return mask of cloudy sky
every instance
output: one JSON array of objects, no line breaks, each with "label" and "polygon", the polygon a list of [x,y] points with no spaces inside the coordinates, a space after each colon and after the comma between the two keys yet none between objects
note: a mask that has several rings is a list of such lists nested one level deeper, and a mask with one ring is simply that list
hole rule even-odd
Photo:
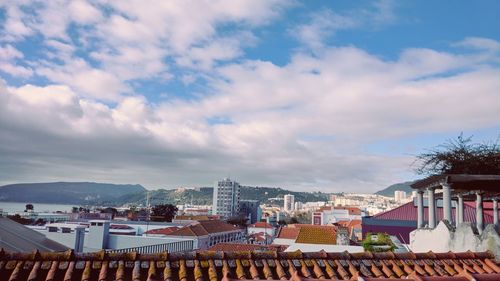
[{"label": "cloudy sky", "polygon": [[174,188],[180,186],[207,186],[219,178],[230,176],[245,185],[280,186],[295,190],[348,191],[375,191],[393,183],[416,178],[411,166],[415,155],[463,132],[479,142],[496,139],[500,132],[500,1],[284,1],[280,0],[196,1],[124,1],[120,0],[30,1],[0,1],[0,184],[49,181],[91,181],[142,184],[148,188]]}]

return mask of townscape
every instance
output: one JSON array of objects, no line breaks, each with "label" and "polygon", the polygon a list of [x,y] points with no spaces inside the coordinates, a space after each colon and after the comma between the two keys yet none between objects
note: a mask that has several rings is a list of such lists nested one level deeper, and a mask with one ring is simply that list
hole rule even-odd
[{"label": "townscape", "polygon": [[248,0],[17,0],[0,0],[0,281],[206,281],[271,280],[308,281],[331,280],[372,281],[500,281],[500,1],[372,0],[368,1]]}]

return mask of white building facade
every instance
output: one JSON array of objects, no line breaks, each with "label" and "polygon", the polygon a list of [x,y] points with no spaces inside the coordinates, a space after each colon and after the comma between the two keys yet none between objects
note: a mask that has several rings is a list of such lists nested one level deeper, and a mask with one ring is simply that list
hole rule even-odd
[{"label": "white building facade", "polygon": [[394,193],[394,197],[395,201],[400,202],[405,202],[406,200],[406,192],[404,191],[396,190]]},{"label": "white building facade", "polygon": [[290,194],[286,194],[288,195],[284,195],[284,211],[289,212],[293,211],[295,206],[294,195]]},{"label": "white building facade", "polygon": [[214,186],[213,197],[213,201],[212,214],[219,215],[223,218],[230,218],[239,215],[240,189],[240,184],[228,178],[224,179],[216,182]]}]

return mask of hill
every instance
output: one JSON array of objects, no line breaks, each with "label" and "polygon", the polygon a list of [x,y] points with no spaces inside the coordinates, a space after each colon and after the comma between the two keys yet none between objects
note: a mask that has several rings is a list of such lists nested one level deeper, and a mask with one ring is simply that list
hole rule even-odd
[{"label": "hill", "polygon": [[[184,189],[170,190],[162,189],[150,191],[150,199],[152,205],[159,204],[180,204],[191,203],[197,205],[212,205],[213,187],[200,187],[202,188],[190,189]],[[272,198],[282,198],[286,194],[291,194],[295,195],[295,201],[305,202],[312,201],[324,201],[328,200],[328,194],[317,192],[313,193],[303,192],[295,192],[279,188],[242,186],[240,191],[241,193],[241,200],[258,200],[262,203],[272,203]],[[115,202],[119,205],[126,204],[141,205],[145,205],[146,191],[133,194],[129,194],[121,197]]]},{"label": "hill", "polygon": [[53,203],[56,204],[77,204],[81,205],[88,204],[109,204],[116,201],[120,197],[130,194],[144,193],[146,190],[142,185],[118,184],[110,184],[90,182],[55,182],[53,183],[26,183],[6,185],[0,187],[0,201],[9,202]]},{"label": "hill", "polygon": [[[127,205],[146,206],[147,189],[140,185],[128,185],[108,184],[88,182],[56,182],[54,183],[29,183],[6,185],[0,187],[0,201],[9,202],[49,203],[60,204],[91,205],[101,205],[116,206]],[[193,189],[161,189],[149,191],[151,205],[170,203],[169,204],[177,204],[212,205],[213,187],[201,187]],[[241,200],[258,200],[262,203],[270,203],[283,204],[283,201],[276,201],[275,198],[282,198],[286,194],[294,194],[296,202],[320,201],[324,201],[328,200],[328,194],[319,192],[310,193],[308,192],[295,192],[280,188],[243,186],[241,188]]]},{"label": "hill", "polygon": [[393,197],[394,197],[394,192],[398,190],[404,191],[408,194],[411,194],[412,190],[411,186],[409,186],[415,182],[413,181],[409,181],[407,182],[399,183],[391,185],[386,188],[375,193],[376,194],[384,196]]}]

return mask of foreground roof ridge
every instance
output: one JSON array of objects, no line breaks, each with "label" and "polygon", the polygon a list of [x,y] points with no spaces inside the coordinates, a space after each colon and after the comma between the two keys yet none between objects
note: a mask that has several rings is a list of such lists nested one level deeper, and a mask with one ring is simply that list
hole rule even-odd
[{"label": "foreground roof ridge", "polygon": [[163,252],[152,254],[141,254],[136,252],[122,253],[112,253],[102,250],[97,252],[83,253],[76,253],[72,250],[68,250],[63,252],[39,252],[38,250],[31,252],[12,252],[6,251],[2,248],[0,251],[0,260],[8,260],[12,259],[21,260],[55,260],[59,261],[80,260],[125,260],[129,261],[142,260],[164,260],[197,259],[203,260],[214,259],[250,259],[254,258],[267,259],[319,259],[365,260],[394,259],[426,259],[430,260],[451,259],[494,259],[495,257],[491,251],[477,252],[468,251],[466,252],[455,252],[435,253],[431,251],[418,253],[412,252],[401,253],[387,252],[372,252],[350,253],[348,251],[340,252],[327,252],[323,251],[315,252],[303,252],[299,250],[292,252],[280,252],[276,250],[269,250],[260,252],[246,251],[227,252],[206,250],[204,251],[190,251],[173,253]]},{"label": "foreground roof ridge", "polygon": [[208,280],[212,281],[227,280],[288,280],[305,281],[328,280],[352,280],[379,281],[402,280],[427,281],[436,280],[445,281],[500,280],[500,267],[491,252],[436,253],[432,252],[422,253],[374,253],[368,252],[360,253],[338,252],[288,252],[266,251],[262,252],[242,251],[229,252],[215,251],[196,251],[173,253],[162,252],[153,254],[125,253],[108,253],[104,251],[89,253],[76,253],[72,250],[54,253],[38,252],[8,252],[0,249],[0,280],[19,281],[49,280],[56,281],[82,280],[89,281],[116,280],[153,281],[197,281]]}]

